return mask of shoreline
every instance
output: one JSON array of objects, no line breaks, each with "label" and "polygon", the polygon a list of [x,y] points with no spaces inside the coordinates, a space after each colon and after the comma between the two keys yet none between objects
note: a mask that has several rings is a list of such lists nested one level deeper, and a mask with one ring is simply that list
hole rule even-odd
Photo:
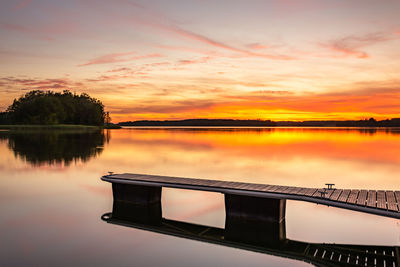
[{"label": "shoreline", "polygon": [[107,128],[103,126],[85,125],[76,125],[68,124],[48,125],[41,125],[21,124],[18,124],[14,125],[0,125],[0,130],[40,130],[44,129],[49,130],[90,130],[105,129]]}]

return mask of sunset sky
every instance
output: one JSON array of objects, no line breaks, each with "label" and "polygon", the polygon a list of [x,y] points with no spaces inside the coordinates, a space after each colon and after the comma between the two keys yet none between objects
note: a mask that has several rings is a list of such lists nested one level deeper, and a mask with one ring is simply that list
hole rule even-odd
[{"label": "sunset sky", "polygon": [[1,0],[0,5],[0,111],[4,111],[13,99],[33,89],[61,91],[67,89],[77,93],[85,92],[101,100],[112,116],[113,122],[147,119],[222,118],[288,120],[389,118],[400,117],[400,0],[279,0],[273,1],[241,0],[156,0],[139,1],[119,0],[70,0],[66,1],[46,0]]}]

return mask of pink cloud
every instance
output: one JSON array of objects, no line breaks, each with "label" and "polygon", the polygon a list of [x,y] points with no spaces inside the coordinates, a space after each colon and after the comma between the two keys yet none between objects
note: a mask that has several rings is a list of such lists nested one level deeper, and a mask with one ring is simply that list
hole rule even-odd
[{"label": "pink cloud", "polygon": [[246,49],[238,48],[229,44],[215,40],[207,36],[183,29],[175,25],[168,21],[167,22],[159,21],[161,20],[156,18],[150,21],[146,19],[135,18],[130,20],[135,23],[161,30],[165,32],[171,33],[176,36],[190,40],[200,42],[207,45],[211,47],[223,49],[232,52],[239,54],[240,56],[253,57],[259,57],[271,59],[282,60],[292,60],[296,58],[286,55],[277,54],[255,53]]},{"label": "pink cloud", "polygon": [[131,76],[127,75],[102,75],[97,78],[91,79],[86,79],[86,81],[91,82],[98,82],[111,81],[120,79],[124,78],[128,78]]},{"label": "pink cloud", "polygon": [[113,69],[107,72],[124,72],[131,71],[131,68],[123,67],[121,68]]},{"label": "pink cloud", "polygon": [[67,79],[39,79],[25,78],[9,77],[0,78],[0,83],[9,86],[23,88],[20,90],[37,90],[60,89],[69,89],[73,87],[81,87],[84,85],[79,82],[73,82]]},{"label": "pink cloud", "polygon": [[188,39],[201,42],[208,45],[238,53],[244,56],[255,57],[260,57],[272,59],[285,60],[290,60],[295,58],[290,56],[277,54],[265,54],[255,53],[251,51],[245,49],[237,48],[227,44],[212,39],[206,36],[182,29],[176,26],[157,25],[157,27],[161,28],[164,30],[185,38]]},{"label": "pink cloud", "polygon": [[362,36],[350,36],[339,39],[333,40],[326,44],[322,44],[322,46],[332,51],[337,55],[346,57],[367,58],[369,57],[369,54],[361,49],[362,48],[382,42],[387,41],[393,39],[393,37],[387,34],[381,33],[376,33],[374,34],[370,34]]},{"label": "pink cloud", "polygon": [[178,51],[182,51],[194,53],[211,56],[217,55],[218,54],[214,51],[207,50],[195,48],[193,47],[177,46],[159,45],[158,47],[169,50]]},{"label": "pink cloud", "polygon": [[246,45],[251,49],[261,50],[262,49],[267,49],[271,47],[269,46],[258,43],[253,43],[251,44]]},{"label": "pink cloud", "polygon": [[[176,25],[176,21],[169,18],[164,15],[149,9],[142,5],[137,6],[133,5],[137,10],[137,16],[133,16],[128,19],[131,22],[137,25],[148,27],[172,34],[178,37],[202,43],[212,48],[217,48],[236,53],[234,56],[228,55],[223,55],[219,54],[220,56],[237,57],[257,57],[278,60],[292,60],[296,57],[277,53],[256,53],[245,48],[237,47],[228,43],[219,41],[205,35],[184,29]],[[196,51],[200,53],[211,55],[211,54],[218,55],[214,52],[206,51]],[[173,47],[165,47],[163,48],[174,49]],[[263,48],[267,48],[264,44]]]},{"label": "pink cloud", "polygon": [[117,53],[109,54],[98,57],[91,60],[86,63],[78,65],[79,66],[85,66],[97,64],[105,64],[112,63],[125,62],[135,60],[150,58],[163,57],[163,55],[156,53],[139,56],[132,56],[134,57],[130,56],[134,54],[137,52],[128,52],[124,53]]},{"label": "pink cloud", "polygon": [[77,66],[85,66],[95,64],[104,64],[109,63],[122,62],[127,61],[127,60],[126,56],[130,56],[136,53],[137,52],[127,52],[123,53],[114,53],[105,55],[95,58],[91,60],[86,63]]},{"label": "pink cloud", "polygon": [[180,60],[178,61],[178,65],[186,65],[193,64],[204,63],[208,62],[211,58],[212,57],[202,57],[202,58],[191,60]]}]

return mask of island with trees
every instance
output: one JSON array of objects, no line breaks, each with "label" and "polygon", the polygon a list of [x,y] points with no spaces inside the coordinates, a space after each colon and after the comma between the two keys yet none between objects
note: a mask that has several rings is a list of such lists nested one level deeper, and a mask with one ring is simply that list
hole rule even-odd
[{"label": "island with trees", "polygon": [[76,125],[99,126],[104,126],[106,121],[106,126],[112,125],[110,122],[109,114],[104,111],[104,106],[101,101],[95,98],[91,97],[87,93],[77,94],[73,93],[67,90],[60,92],[33,90],[29,92],[17,99],[15,99],[5,112],[0,112],[0,124],[5,125]]}]

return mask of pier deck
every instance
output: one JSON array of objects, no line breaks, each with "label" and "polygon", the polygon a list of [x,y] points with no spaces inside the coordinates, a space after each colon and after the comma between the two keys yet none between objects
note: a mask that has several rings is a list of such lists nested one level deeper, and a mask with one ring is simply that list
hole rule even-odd
[{"label": "pier deck", "polygon": [[164,187],[186,189],[207,191],[228,194],[269,198],[276,199],[283,199],[304,201],[347,209],[396,218],[400,218],[399,203],[400,205],[400,191],[396,191],[345,189],[308,188],[249,183],[187,178],[152,175],[136,174],[126,173],[124,174],[112,174],[103,176],[102,180],[112,183],[140,185],[154,187]]}]

